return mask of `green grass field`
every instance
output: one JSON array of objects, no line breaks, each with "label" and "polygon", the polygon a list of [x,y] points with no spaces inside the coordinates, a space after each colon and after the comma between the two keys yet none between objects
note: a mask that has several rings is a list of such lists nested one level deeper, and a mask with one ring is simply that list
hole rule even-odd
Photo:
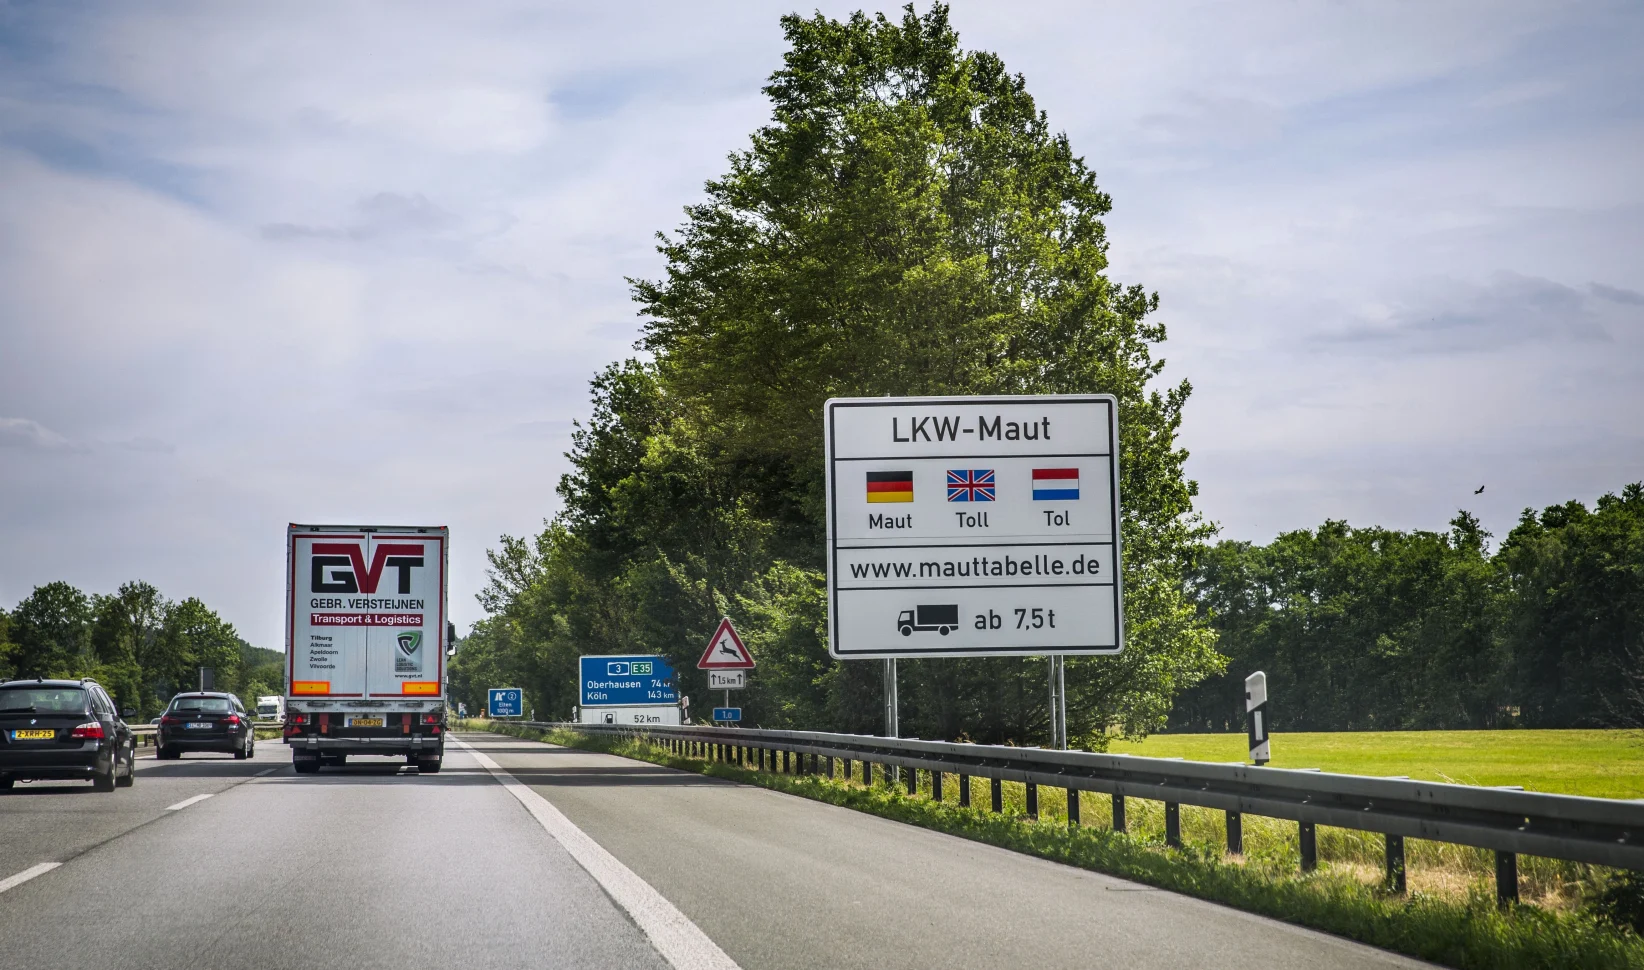
[{"label": "green grass field", "polygon": [[[1385,776],[1406,775],[1415,779],[1488,786],[1520,785],[1533,791],[1630,799],[1644,798],[1644,732],[1609,730],[1502,730],[1492,731],[1353,732],[1273,734],[1271,741],[1274,767],[1317,768],[1332,772]],[[1140,742],[1114,742],[1110,752],[1219,762],[1246,761],[1248,751],[1245,735],[1181,735],[1155,735]]]}]

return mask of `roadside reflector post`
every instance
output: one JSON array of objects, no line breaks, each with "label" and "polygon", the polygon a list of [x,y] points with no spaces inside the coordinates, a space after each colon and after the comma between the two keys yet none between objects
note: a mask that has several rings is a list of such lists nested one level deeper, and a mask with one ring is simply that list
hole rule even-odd
[{"label": "roadside reflector post", "polygon": [[1079,790],[1074,788],[1066,789],[1068,825],[1073,826],[1080,826],[1080,799]]},{"label": "roadside reflector post", "polygon": [[1116,792],[1112,797],[1112,831],[1116,833],[1125,833],[1127,829],[1125,796]]},{"label": "roadside reflector post", "polygon": [[791,773],[790,751],[784,749],[781,754],[781,773]]},{"label": "roadside reflector post", "polygon": [[1037,819],[1038,815],[1038,792],[1036,783],[1026,783],[1026,814],[1032,818]]},{"label": "roadside reflector post", "polygon": [[959,796],[959,806],[967,808],[971,806],[971,776],[962,774],[958,776]]},{"label": "roadside reflector post", "polygon": [[1167,801],[1164,805],[1165,813],[1165,841],[1169,847],[1181,848],[1180,819],[1180,804]]},{"label": "roadside reflector post", "polygon": [[835,775],[835,759],[832,755],[825,758],[826,764],[826,777],[830,780],[834,779]]},{"label": "roadside reflector post", "polygon": [[907,789],[909,795],[915,795],[918,791],[918,768],[908,768]]},{"label": "roadside reflector post", "polygon": [[1002,813],[1003,809],[1003,804],[1002,781],[996,777],[991,780],[991,805],[993,813]]},{"label": "roadside reflector post", "polygon": [[853,768],[852,763],[852,759],[846,758],[842,760],[844,780],[848,781],[852,780]]},{"label": "roadside reflector post", "polygon": [[1406,883],[1404,837],[1400,835],[1385,834],[1386,873],[1387,890],[1399,895],[1404,895],[1406,891]]},{"label": "roadside reflector post", "polygon": [[1304,821],[1299,823],[1300,867],[1302,872],[1311,872],[1317,870],[1317,848],[1315,823]]},{"label": "roadside reflector post", "polygon": [[867,787],[872,787],[873,783],[873,767],[872,762],[864,760],[862,763],[862,784]]},{"label": "roadside reflector post", "polygon": [[1245,696],[1250,759],[1258,766],[1266,765],[1270,759],[1270,750],[1268,730],[1269,723],[1267,703],[1268,698],[1265,672],[1258,671],[1245,678]]},{"label": "roadside reflector post", "polygon": [[1496,862],[1497,901],[1500,908],[1504,909],[1519,902],[1518,870],[1515,852],[1496,851]]},{"label": "roadside reflector post", "polygon": [[943,801],[943,773],[938,770],[931,770],[930,774],[931,778],[931,785],[932,799],[938,802]]},{"label": "roadside reflector post", "polygon": [[1226,832],[1227,854],[1242,855],[1242,814],[1235,811],[1226,811]]}]

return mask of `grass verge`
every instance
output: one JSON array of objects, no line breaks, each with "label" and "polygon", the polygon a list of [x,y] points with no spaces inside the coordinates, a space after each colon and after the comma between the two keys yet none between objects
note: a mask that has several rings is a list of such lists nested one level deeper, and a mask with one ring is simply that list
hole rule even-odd
[{"label": "grass verge", "polygon": [[871,787],[817,776],[773,773],[674,755],[654,745],[561,731],[543,732],[495,722],[459,722],[457,726],[612,754],[797,795],[1209,900],[1463,970],[1492,970],[1644,968],[1644,940],[1578,911],[1558,912],[1527,904],[1499,912],[1492,894],[1476,888],[1461,901],[1415,892],[1401,898],[1364,884],[1350,874],[1326,869],[1302,876],[1278,856],[1250,856],[1234,862],[1215,846],[1189,840],[1182,849],[1171,849],[1152,837],[1127,835],[1089,826],[1069,827],[1064,821],[966,808],[878,784]]}]

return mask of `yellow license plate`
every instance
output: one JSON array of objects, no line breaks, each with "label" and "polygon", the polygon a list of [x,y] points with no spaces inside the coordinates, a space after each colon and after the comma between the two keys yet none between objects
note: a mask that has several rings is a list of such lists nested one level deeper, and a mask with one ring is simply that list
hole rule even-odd
[{"label": "yellow license plate", "polygon": [[22,729],[13,731],[12,735],[14,740],[27,740],[36,739],[47,740],[54,739],[55,735],[55,731],[50,729]]},{"label": "yellow license plate", "polygon": [[381,717],[354,717],[351,721],[351,726],[358,727],[371,727],[380,728],[384,726],[384,719]]}]

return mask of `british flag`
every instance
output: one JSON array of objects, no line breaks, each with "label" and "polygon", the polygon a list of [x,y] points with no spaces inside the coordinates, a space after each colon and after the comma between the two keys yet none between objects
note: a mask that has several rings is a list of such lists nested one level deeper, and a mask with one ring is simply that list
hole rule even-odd
[{"label": "british flag", "polygon": [[995,502],[995,474],[993,469],[962,469],[947,471],[947,502]]}]

